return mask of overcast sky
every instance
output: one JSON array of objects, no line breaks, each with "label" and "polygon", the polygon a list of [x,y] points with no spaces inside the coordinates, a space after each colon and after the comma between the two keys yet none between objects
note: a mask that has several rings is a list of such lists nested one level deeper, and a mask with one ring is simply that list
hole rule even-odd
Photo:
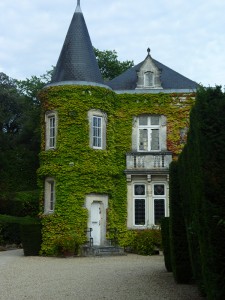
[{"label": "overcast sky", "polygon": [[[81,6],[93,45],[100,50],[116,50],[120,60],[134,60],[135,65],[143,61],[147,54],[147,48],[151,47],[151,54],[153,58],[189,78],[206,86],[225,85],[225,0],[219,0],[137,0],[81,0]],[[40,76],[56,64],[70,23],[78,0],[69,0],[65,1],[57,0],[0,0],[0,71],[13,78],[22,79],[28,78],[33,75]]]}]

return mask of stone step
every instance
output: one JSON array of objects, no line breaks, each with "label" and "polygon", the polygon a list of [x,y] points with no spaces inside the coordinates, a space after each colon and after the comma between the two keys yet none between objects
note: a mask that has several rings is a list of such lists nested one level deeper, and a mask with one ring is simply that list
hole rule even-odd
[{"label": "stone step", "polygon": [[87,257],[88,256],[117,256],[126,255],[123,248],[116,246],[94,246],[90,247],[90,246],[85,245],[81,247],[81,256]]}]

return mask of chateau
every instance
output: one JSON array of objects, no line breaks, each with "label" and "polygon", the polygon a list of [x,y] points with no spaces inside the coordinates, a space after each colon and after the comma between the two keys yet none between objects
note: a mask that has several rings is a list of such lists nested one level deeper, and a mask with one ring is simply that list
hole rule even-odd
[{"label": "chateau", "polygon": [[169,215],[169,164],[181,151],[186,140],[190,109],[194,101],[197,84],[152,58],[149,48],[143,55],[143,61],[112,80],[104,83],[99,69],[79,1],[76,8],[51,81],[39,94],[42,105],[42,143],[40,156],[39,181],[42,188],[41,201],[42,234],[43,238],[42,253],[49,255],[54,254],[58,243],[73,237],[79,245],[91,239],[94,246],[107,245],[112,232],[116,230],[119,245],[127,246],[134,230],[142,230],[159,225],[161,218]]}]

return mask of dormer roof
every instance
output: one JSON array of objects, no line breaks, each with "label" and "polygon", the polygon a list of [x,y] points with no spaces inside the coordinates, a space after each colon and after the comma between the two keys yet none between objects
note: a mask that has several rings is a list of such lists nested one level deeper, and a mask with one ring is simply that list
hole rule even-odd
[{"label": "dormer roof", "polygon": [[77,6],[67,33],[61,52],[56,66],[52,77],[51,84],[63,84],[63,82],[76,82],[81,84],[86,83],[102,84],[103,82],[102,78],[95,55],[86,24],[84,18],[80,5],[80,0],[77,1]]},{"label": "dormer roof", "polygon": [[[198,84],[154,59],[150,55],[150,49],[148,49],[148,54],[146,58],[140,63],[129,69],[123,73],[107,83],[107,85],[116,91],[138,91],[139,89],[147,91],[151,91],[155,89],[164,90],[174,90],[172,91],[181,90],[194,90],[197,88]],[[145,73],[152,72],[155,79],[154,85],[150,86],[145,85],[143,78]]]}]

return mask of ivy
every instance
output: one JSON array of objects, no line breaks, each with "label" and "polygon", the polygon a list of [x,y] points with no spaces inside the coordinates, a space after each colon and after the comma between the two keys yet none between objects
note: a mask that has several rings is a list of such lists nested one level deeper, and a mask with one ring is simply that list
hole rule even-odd
[{"label": "ivy", "polygon": [[[125,154],[131,150],[132,119],[141,114],[152,114],[165,115],[167,119],[167,136],[168,150],[173,152],[175,156],[181,152],[183,145],[180,141],[180,129],[188,127],[189,121],[189,112],[194,100],[194,94],[116,94],[112,91],[101,87],[83,86],[57,86],[46,88],[41,91],[39,98],[42,104],[42,140],[40,158],[40,167],[38,171],[39,182],[42,192],[40,199],[40,217],[42,218],[43,232],[42,254],[51,255],[57,254],[57,244],[58,236],[72,236],[76,235],[77,243],[84,243],[86,238],[85,232],[88,218],[88,213],[84,206],[85,196],[90,193],[107,194],[109,198],[109,206],[107,216],[107,228],[117,228],[120,245],[128,245],[133,238],[133,234],[126,227],[127,213],[127,185],[124,173],[126,166]],[[98,109],[107,114],[107,150],[94,150],[89,147],[89,126],[87,112],[92,109]],[[45,124],[44,119],[45,111],[57,110],[58,116],[57,149],[45,151]],[[54,215],[43,215],[44,179],[48,176],[54,177],[56,181],[56,203]]]}]

